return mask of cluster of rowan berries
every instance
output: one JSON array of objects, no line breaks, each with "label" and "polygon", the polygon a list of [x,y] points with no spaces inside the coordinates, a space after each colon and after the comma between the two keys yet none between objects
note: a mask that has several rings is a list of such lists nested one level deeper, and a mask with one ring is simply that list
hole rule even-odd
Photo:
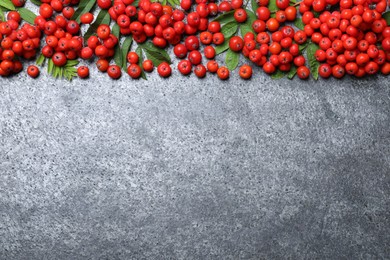
[{"label": "cluster of rowan berries", "polygon": [[[73,60],[78,58],[83,47],[83,38],[79,36],[80,26],[77,22],[71,19],[75,11],[73,7],[69,6],[64,6],[62,2],[58,0],[53,0],[49,3],[42,3],[39,9],[39,15],[35,18],[35,23],[43,32],[46,36],[45,41],[46,45],[41,50],[43,56],[51,59],[56,66],[60,67],[65,66],[68,60]],[[56,11],[59,14],[55,14]]]},{"label": "cluster of rowan berries", "polygon": [[[222,79],[228,78],[229,72],[226,67],[219,68],[218,63],[214,60],[216,53],[215,48],[210,44],[221,45],[225,40],[224,35],[220,32],[221,26],[218,21],[213,21],[207,24],[207,30],[203,30],[198,37],[194,35],[190,35],[184,40],[184,44],[182,43],[175,45],[173,50],[176,57],[182,59],[178,65],[178,70],[184,75],[190,74],[192,70],[192,66],[195,66],[194,71],[195,75],[201,78],[205,76],[207,71],[211,73],[216,73]],[[202,63],[202,53],[199,51],[201,43],[204,47],[203,52],[204,57],[209,60],[205,67]]]},{"label": "cluster of rowan berries", "polygon": [[[390,73],[390,28],[382,15],[387,9],[386,0],[307,0],[291,5],[290,0],[275,0],[277,10],[269,10],[269,0],[256,0],[256,19],[251,24],[253,31],[242,36],[229,36],[226,40],[219,21],[209,21],[210,17],[233,10],[236,24],[246,23],[249,16],[242,0],[224,0],[217,3],[212,0],[180,0],[180,10],[151,0],[140,0],[136,7],[133,0],[97,0],[97,5],[108,12],[119,28],[120,35],[130,35],[140,45],[149,39],[156,47],[165,48],[169,45],[173,46],[173,53],[179,60],[178,69],[184,76],[193,72],[200,78],[205,76],[207,72],[216,73],[220,79],[228,79],[230,70],[218,64],[214,59],[217,53],[215,47],[227,43],[231,52],[241,53],[254,64],[244,64],[239,69],[239,75],[246,80],[252,76],[252,66],[256,65],[262,68],[265,73],[272,74],[277,71],[288,72],[294,67],[299,78],[306,79],[311,73],[301,52],[305,47],[309,40],[320,47],[315,52],[315,59],[321,63],[318,70],[320,76],[327,78],[331,76],[340,78],[347,74],[360,77],[381,72],[386,75]],[[79,4],[80,0],[41,0],[39,14],[35,20],[35,26],[25,24],[19,29],[20,15],[15,11],[8,12],[7,22],[0,23],[1,54],[0,75],[5,76],[20,71],[22,66],[17,57],[28,59],[35,57],[40,44],[41,33],[45,35],[45,44],[41,51],[43,56],[52,60],[53,64],[60,67],[66,65],[67,61],[81,58],[87,60],[98,56],[97,68],[115,79],[121,77],[121,66],[110,64],[120,40],[111,32],[110,26],[103,24],[99,25],[94,36],[89,37],[85,44],[80,34],[80,24],[91,24],[94,20],[93,14],[88,12],[81,15],[79,22],[72,19],[75,14],[74,5]],[[152,60],[146,60],[140,63],[140,58],[136,52],[128,52],[127,57],[127,73],[133,78],[139,78],[143,72],[152,72],[156,64],[158,75],[168,78],[173,70],[167,62],[153,64]],[[297,7],[302,16],[302,26],[298,30],[287,24],[297,20]],[[78,70],[78,75],[83,78],[89,75],[89,67],[81,66]],[[39,69],[31,65],[27,70],[31,76],[36,77],[39,73]],[[24,5],[25,0],[12,0],[13,4],[19,7]]]},{"label": "cluster of rowan berries", "polygon": [[[254,31],[257,35],[251,32],[246,33],[243,38],[236,36],[231,37],[229,41],[229,47],[232,51],[241,52],[244,56],[248,58],[256,65],[262,67],[265,72],[269,74],[273,73],[278,69],[281,71],[290,71],[293,62],[298,68],[298,76],[301,78],[307,78],[310,73],[309,69],[305,66],[305,58],[300,53],[298,44],[304,44],[307,39],[306,33],[302,30],[296,32],[292,27],[286,25],[280,28],[283,23],[296,20],[297,11],[295,6],[290,6],[289,0],[279,0],[275,2],[279,10],[276,12],[275,17],[271,17],[271,12],[267,7],[270,1],[266,0],[262,0],[257,2],[259,6],[256,11],[256,15],[258,19],[253,22],[252,27]],[[239,23],[245,22],[247,18],[246,10],[241,8],[243,3],[242,1],[236,0],[239,3],[234,7],[234,18]],[[252,69],[249,65],[243,65],[239,71],[240,76],[246,79],[251,77]]]},{"label": "cluster of rowan berries", "polygon": [[[318,61],[322,62],[319,68],[319,75],[325,78],[332,76],[336,78],[341,78],[346,74],[362,77],[367,74],[372,75],[381,70],[383,74],[390,74],[390,28],[387,24],[381,13],[386,10],[386,0],[380,0],[371,1],[363,0],[344,0],[340,1],[340,11],[324,11],[325,1],[321,0],[305,0],[303,4],[310,7],[310,1],[314,10],[322,12],[317,19],[311,11],[304,11],[302,19],[305,26],[305,32],[310,36],[312,41],[319,45],[320,49],[316,51],[315,56]],[[329,4],[335,4],[339,1],[334,1]]]},{"label": "cluster of rowan berries", "polygon": [[19,58],[30,59],[35,57],[40,44],[41,31],[36,27],[29,24],[25,24],[20,27],[21,18],[19,13],[15,11],[12,11],[7,14],[7,22],[0,22],[0,38],[1,42],[0,53],[0,76],[7,76],[18,73],[24,68]]},{"label": "cluster of rowan berries", "polygon": [[109,26],[104,23],[97,28],[96,35],[91,36],[87,41],[87,46],[82,49],[82,59],[90,59],[95,54],[99,59],[97,63],[98,69],[103,72],[107,72],[110,77],[116,79],[121,76],[121,68],[116,65],[109,65],[109,60],[114,56],[115,52],[115,47],[118,43],[118,38],[114,35],[113,35]]},{"label": "cluster of rowan berries", "polygon": [[[135,0],[115,0],[113,4],[107,0],[97,0],[98,6],[103,9],[107,9],[111,17],[119,26],[121,35],[132,35],[133,39],[138,43],[143,43],[150,37],[154,46],[161,48],[165,48],[169,44],[174,46],[174,52],[177,57],[181,59],[186,58],[188,53],[188,60],[183,60],[179,62],[178,68],[181,73],[185,75],[189,74],[192,70],[192,65],[198,66],[194,70],[199,77],[204,77],[206,73],[206,67],[201,64],[202,59],[202,55],[199,50],[199,37],[195,35],[200,31],[201,32],[200,38],[203,44],[207,45],[212,42],[217,45],[224,43],[224,35],[219,32],[221,27],[218,22],[209,23],[208,16],[217,14],[219,9],[215,3],[211,3],[207,4],[203,1],[199,1],[195,11],[191,12],[186,15],[184,11],[178,9],[174,10],[170,6],[148,0],[140,0],[138,9],[132,5]],[[136,52],[130,52],[126,59],[130,64],[127,70],[128,74],[133,78],[139,78],[142,72],[141,67],[138,63],[139,58]],[[164,62],[158,65],[157,70],[160,76],[167,77],[171,75],[171,69],[168,63]],[[151,60],[145,60],[142,65],[142,69],[147,72],[152,72],[154,65]],[[215,49],[209,45],[204,51],[207,58],[212,59],[215,55]],[[192,5],[192,1],[185,0],[181,2],[181,7],[185,10],[189,10]],[[226,10],[226,3],[228,3],[229,9],[231,3],[227,2],[221,5],[222,9]],[[234,0],[231,4],[240,3],[242,6],[242,0]],[[185,40],[185,44],[179,43],[183,40],[184,36],[188,36]],[[101,64],[105,61],[99,61],[97,64],[100,70]],[[227,68],[220,70],[228,73]],[[209,31],[214,32],[213,36]]]}]

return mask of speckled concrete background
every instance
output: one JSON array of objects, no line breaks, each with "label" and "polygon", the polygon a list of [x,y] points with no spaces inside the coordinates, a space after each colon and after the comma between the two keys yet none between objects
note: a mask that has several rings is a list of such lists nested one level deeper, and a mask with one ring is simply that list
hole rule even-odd
[{"label": "speckled concrete background", "polygon": [[152,75],[148,82],[131,80],[126,76],[115,82],[93,70],[91,80],[57,81],[42,75],[38,81],[31,80],[22,75],[0,81],[0,259],[384,259],[389,258],[390,230],[390,87],[387,79],[381,77],[363,80],[277,81],[258,74],[253,81],[241,81],[235,76],[223,83],[212,76],[202,80],[175,75],[166,81]]}]

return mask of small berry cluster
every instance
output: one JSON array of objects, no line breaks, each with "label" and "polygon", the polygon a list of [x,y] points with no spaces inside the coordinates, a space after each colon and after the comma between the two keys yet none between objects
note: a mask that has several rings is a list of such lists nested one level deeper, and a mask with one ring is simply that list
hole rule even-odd
[{"label": "small berry cluster", "polygon": [[24,24],[20,27],[21,18],[19,13],[15,11],[12,11],[7,14],[7,22],[0,22],[0,37],[1,41],[0,56],[0,76],[7,76],[18,73],[24,68],[19,58],[32,59],[36,56],[37,51],[40,46],[41,31],[36,26],[32,26],[29,24]]},{"label": "small berry cluster", "polygon": [[118,38],[111,33],[111,29],[108,25],[102,24],[97,29],[97,34],[90,37],[87,42],[87,47],[83,48],[82,52],[87,53],[87,55],[83,55],[82,59],[90,59],[95,54],[99,59],[97,63],[98,69],[103,72],[107,72],[112,79],[118,79],[121,75],[121,70],[119,66],[115,65],[110,66],[108,61],[114,56],[115,52],[115,47],[118,43]]},{"label": "small berry cluster", "polygon": [[[386,20],[382,17],[381,13],[386,10],[386,0],[369,1],[365,0],[348,0],[336,1],[312,0],[306,0],[300,5],[304,12],[302,16],[302,20],[305,25],[304,29],[307,35],[311,37],[312,42],[318,44],[319,48],[315,54],[315,58],[322,63],[319,68],[319,73],[324,79],[332,76],[336,78],[341,78],[346,74],[362,77],[367,74],[372,75],[381,70],[383,74],[389,74],[390,70],[390,27],[387,26]],[[340,11],[324,11],[327,3],[331,5],[340,4]],[[322,12],[317,19],[312,11],[304,11],[310,6],[317,12]],[[375,9],[369,9],[374,5]],[[383,49],[379,47],[380,42]]]},{"label": "small berry cluster", "polygon": [[[183,60],[179,62],[178,69],[183,75],[187,75],[192,72],[192,65],[197,66],[194,70],[197,76],[204,77],[207,70],[205,66],[201,64],[202,60],[202,55],[199,50],[200,45],[199,38],[204,45],[208,45],[212,43],[219,45],[224,42],[224,35],[220,33],[221,25],[217,22],[211,22],[209,25],[208,16],[217,14],[219,9],[215,3],[206,4],[205,2],[199,1],[195,12],[191,12],[186,15],[184,11],[178,9],[174,10],[169,6],[157,2],[153,3],[149,0],[140,0],[138,9],[133,5],[133,0],[115,0],[111,6],[111,1],[103,0],[98,0],[98,6],[103,9],[107,9],[111,17],[119,26],[121,35],[132,35],[133,39],[138,43],[143,43],[150,37],[154,46],[161,48],[166,48],[169,44],[173,46],[175,55],[180,59],[184,59],[188,56],[188,60]],[[139,58],[136,52],[130,52],[127,58],[129,65],[127,72],[133,78],[140,78],[142,71],[140,65],[138,64]],[[172,71],[168,63],[163,62],[157,66],[157,70],[160,76],[165,77],[170,76]],[[142,69],[147,72],[152,72],[154,65],[151,60],[145,60],[142,65]],[[212,59],[215,55],[215,48],[208,46],[204,50],[205,58]],[[190,10],[192,6],[192,1],[181,1],[181,7],[185,10]],[[238,6],[242,6],[242,0],[234,0],[232,3]],[[185,40],[184,44],[180,43],[185,35],[189,36]],[[222,3],[222,9],[227,8]],[[195,36],[200,31],[200,36]],[[225,74],[222,78],[227,78]],[[183,21],[186,17],[186,23]]]},{"label": "small berry cluster", "polygon": [[[49,3],[44,3],[40,6],[39,13],[40,15],[36,17],[35,24],[43,31],[46,36],[45,40],[46,44],[42,49],[42,54],[47,58],[51,58],[54,64],[59,67],[65,66],[68,60],[73,60],[79,58],[83,45],[83,38],[79,36],[80,24],[70,18],[74,15],[74,8],[69,6],[64,6],[62,2],[58,0],[53,0]],[[52,19],[55,12],[61,13],[63,14],[56,14],[54,19]]]}]

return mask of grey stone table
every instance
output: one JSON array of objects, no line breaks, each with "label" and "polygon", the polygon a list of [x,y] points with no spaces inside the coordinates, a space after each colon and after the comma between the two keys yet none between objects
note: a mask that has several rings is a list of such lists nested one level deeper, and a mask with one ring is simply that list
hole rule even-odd
[{"label": "grey stone table", "polygon": [[243,81],[234,76],[226,82],[220,82],[213,75],[199,81],[195,76],[183,77],[174,72],[174,76],[166,81],[151,75],[148,81],[134,81],[125,76],[114,82],[93,69],[91,79],[70,82],[48,78],[45,73],[37,80],[32,80],[23,75],[0,80],[0,259],[390,259],[390,84],[386,78],[307,81],[272,80],[257,71],[253,80]]}]

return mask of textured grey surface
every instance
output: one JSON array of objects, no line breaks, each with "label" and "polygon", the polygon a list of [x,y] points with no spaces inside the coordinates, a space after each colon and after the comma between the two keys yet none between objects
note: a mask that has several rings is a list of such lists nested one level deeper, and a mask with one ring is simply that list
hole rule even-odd
[{"label": "textured grey surface", "polygon": [[390,87],[387,79],[381,77],[368,80],[289,81],[285,80],[274,81],[257,73],[254,81],[241,81],[235,76],[223,83],[212,76],[204,80],[177,76],[164,81],[152,75],[149,81],[134,81],[125,76],[119,81],[112,81],[93,70],[91,80],[56,81],[43,75],[36,81],[20,76],[0,81],[0,259],[389,259],[390,229]]}]

